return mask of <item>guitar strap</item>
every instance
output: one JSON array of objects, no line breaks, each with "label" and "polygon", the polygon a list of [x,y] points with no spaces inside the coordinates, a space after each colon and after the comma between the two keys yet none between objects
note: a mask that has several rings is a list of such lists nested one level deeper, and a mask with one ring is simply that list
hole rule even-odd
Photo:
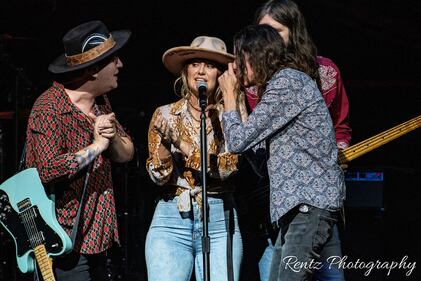
[{"label": "guitar strap", "polygon": [[21,171],[25,168],[25,162],[26,152],[27,142],[25,141],[23,149],[20,160],[18,168],[16,173],[20,172]]},{"label": "guitar strap", "polygon": [[92,161],[87,168],[87,172],[86,175],[83,189],[81,198],[74,225],[71,232],[70,238],[74,247],[75,243],[76,237],[77,236],[77,232],[79,224],[81,212],[85,195],[89,178],[90,174],[91,167],[93,166],[94,161]]}]

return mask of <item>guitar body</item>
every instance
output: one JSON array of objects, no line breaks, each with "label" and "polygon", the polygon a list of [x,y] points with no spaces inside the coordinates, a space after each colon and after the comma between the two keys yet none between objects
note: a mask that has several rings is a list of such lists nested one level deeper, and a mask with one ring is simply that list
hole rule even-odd
[{"label": "guitar body", "polygon": [[46,251],[50,257],[59,256],[71,250],[72,246],[72,242],[67,234],[59,224],[56,217],[54,203],[47,196],[36,169],[34,168],[29,168],[13,176],[0,185],[0,222],[12,237],[15,243],[16,249],[17,264],[21,272],[25,273],[33,271],[35,266],[34,245],[41,245],[45,247]]}]

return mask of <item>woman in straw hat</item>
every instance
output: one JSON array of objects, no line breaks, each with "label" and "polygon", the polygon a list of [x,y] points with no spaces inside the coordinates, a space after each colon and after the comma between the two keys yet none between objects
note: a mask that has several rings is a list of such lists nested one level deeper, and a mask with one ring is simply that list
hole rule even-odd
[{"label": "woman in straw hat", "polygon": [[238,280],[242,255],[242,242],[237,220],[237,215],[232,195],[234,187],[230,178],[237,171],[238,155],[227,153],[220,121],[223,108],[217,80],[229,62],[233,61],[234,57],[226,51],[226,44],[220,38],[201,36],[194,39],[190,46],[175,47],[166,51],[163,56],[163,63],[168,70],[179,77],[174,84],[176,90],[179,85],[181,97],[177,102],[158,107],[152,117],[148,133],[149,153],[146,166],[152,180],[161,187],[160,196],[146,240],[146,259],[149,281],[160,280],[189,281],[194,268],[197,280],[203,279],[202,233],[202,207],[200,171],[200,116],[201,112],[198,102],[197,83],[207,83],[208,106],[205,111],[206,115],[208,166],[208,181],[207,185],[209,210],[210,264],[210,280]]}]

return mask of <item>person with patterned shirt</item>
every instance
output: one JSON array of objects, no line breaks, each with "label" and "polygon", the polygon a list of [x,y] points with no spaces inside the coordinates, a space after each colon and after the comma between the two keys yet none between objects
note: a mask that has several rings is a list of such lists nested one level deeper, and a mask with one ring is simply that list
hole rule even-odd
[{"label": "person with patterned shirt", "polygon": [[[206,83],[208,102],[205,112],[206,116],[208,175],[207,185],[208,197],[208,228],[210,240],[210,280],[239,280],[240,267],[242,256],[242,243],[233,196],[234,187],[230,177],[237,171],[239,155],[227,152],[220,120],[223,108],[217,79],[228,63],[233,61],[234,56],[228,53],[224,42],[219,37],[199,36],[192,41],[191,45],[172,48],[166,51],[163,56],[163,63],[168,70],[179,77],[174,84],[175,89],[180,89],[181,99],[173,103],[161,106],[156,109],[151,119],[148,133],[149,157],[146,162],[146,168],[153,182],[160,186],[160,197],[147,236],[145,249],[148,280],[189,281],[194,268],[196,280],[203,280],[202,229],[202,210],[200,146],[200,123],[201,111],[199,104],[198,83]],[[245,112],[245,106],[242,106],[241,112]]]},{"label": "person with patterned shirt", "polygon": [[[269,280],[311,280],[315,270],[321,266],[319,259],[321,252],[332,235],[333,226],[337,224],[345,195],[344,173],[337,162],[338,149],[336,143],[334,129],[329,112],[316,83],[302,66],[302,62],[291,53],[283,39],[273,27],[264,24],[245,27],[234,36],[234,50],[236,57],[234,64],[228,64],[228,70],[218,78],[224,101],[223,127],[229,152],[238,153],[249,153],[266,150],[268,172],[270,183],[270,212],[271,222],[276,223],[280,230],[274,247]],[[239,86],[245,87],[256,86],[259,102],[245,122],[241,119],[237,110],[236,93]]]},{"label": "person with patterned shirt", "polygon": [[[27,149],[26,160],[27,166],[37,168],[41,179],[47,189],[55,193],[55,205],[58,221],[68,234],[72,232],[78,210],[82,207],[74,246],[71,253],[56,260],[53,264],[57,280],[105,280],[105,251],[111,247],[114,242],[119,243],[114,194],[111,173],[111,161],[123,163],[132,159],[134,151],[133,143],[116,118],[106,94],[117,87],[117,76],[123,65],[116,53],[129,39],[131,31],[125,30],[110,32],[101,21],[90,21],[77,26],[66,33],[63,38],[65,53],[49,65],[49,71],[58,76],[53,85],[38,97],[32,108],[27,127]],[[88,170],[90,174],[85,188],[85,180]],[[83,201],[81,201],[83,190],[85,190]]]},{"label": "person with patterned shirt", "polygon": [[[349,146],[351,139],[351,129],[349,123],[349,103],[339,69],[333,61],[328,58],[317,56],[317,49],[310,37],[306,26],[304,17],[297,4],[290,0],[270,0],[265,3],[257,10],[255,24],[268,24],[277,30],[288,46],[290,51],[294,56],[302,58],[302,68],[307,69],[307,73],[317,82],[331,116],[335,132],[338,149],[343,149]],[[320,269],[316,270],[314,280],[327,281],[331,280],[340,281],[344,280],[344,274],[342,269],[335,266],[331,266],[326,262],[329,257],[342,256],[342,252],[340,248],[335,246],[340,244],[339,231],[337,226],[334,226],[332,238],[328,242],[321,254],[322,265]],[[271,259],[273,252],[273,242],[264,235],[261,238],[267,241],[267,245],[263,251],[259,261],[260,281],[268,281]],[[246,89],[247,100],[250,110],[253,110],[259,100],[254,86]],[[265,228],[268,234],[276,234],[278,230],[272,228],[266,221],[257,228]],[[340,166],[344,169],[348,168],[346,164]],[[251,239],[255,239],[254,234],[251,234]],[[264,189],[264,185],[257,188]],[[247,232],[244,235],[247,240]]]}]

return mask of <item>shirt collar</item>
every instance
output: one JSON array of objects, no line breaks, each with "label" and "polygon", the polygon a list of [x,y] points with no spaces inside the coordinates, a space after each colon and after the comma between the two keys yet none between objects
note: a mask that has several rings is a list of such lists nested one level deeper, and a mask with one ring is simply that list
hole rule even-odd
[{"label": "shirt collar", "polygon": [[72,104],[70,98],[67,94],[63,85],[59,83],[54,81],[52,86],[50,89],[54,97],[56,102],[54,103],[56,107],[56,110],[61,114],[63,114],[68,113],[72,111]]},{"label": "shirt collar", "polygon": [[187,107],[188,103],[187,99],[183,98],[176,102],[175,102],[173,107],[171,111],[171,114],[176,115],[181,115],[183,113],[187,111]]}]

